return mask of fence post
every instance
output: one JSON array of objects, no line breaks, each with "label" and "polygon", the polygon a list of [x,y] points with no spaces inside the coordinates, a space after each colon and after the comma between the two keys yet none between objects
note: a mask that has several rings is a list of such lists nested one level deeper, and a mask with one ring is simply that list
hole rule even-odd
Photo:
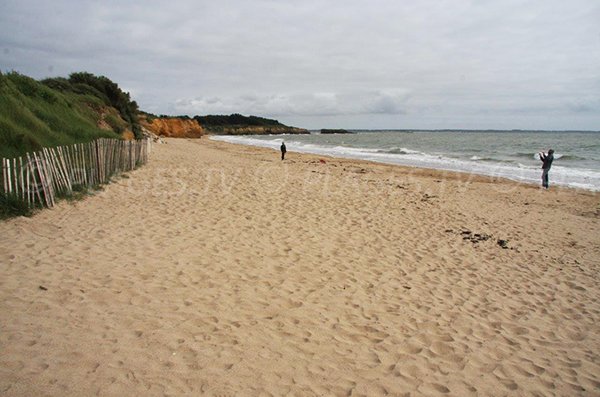
[{"label": "fence post", "polygon": [[26,167],[26,184],[27,200],[28,208],[32,208],[32,198],[33,194],[30,190],[30,164],[28,159],[26,156],[26,163],[25,161]]},{"label": "fence post", "polygon": [[6,159],[7,180],[7,193],[10,194],[12,193],[11,178],[11,172],[10,163],[10,159]]},{"label": "fence post", "polygon": [[25,184],[23,170],[23,164],[22,157],[19,157],[19,173],[21,181],[21,199],[24,203],[25,199]]},{"label": "fence post", "polygon": [[[40,183],[42,187],[44,200],[45,200],[47,205],[49,206],[48,194],[45,181],[44,178],[43,172],[41,170],[41,164],[35,151],[32,154],[34,159],[36,168],[35,168],[39,177],[39,183]],[[42,204],[43,206],[43,201]]]},{"label": "fence post", "polygon": [[35,185],[35,191],[31,192],[30,192],[32,199],[31,203],[34,207],[35,203],[35,198],[37,194],[38,199],[39,203],[43,205],[38,185],[33,167],[32,158],[29,153],[26,153],[28,172],[28,177],[31,177],[33,180],[33,185]]},{"label": "fence post", "polygon": [[14,189],[13,193],[15,197],[18,197],[19,194],[18,189],[19,186],[18,181],[18,174],[16,164],[16,158],[13,158],[12,163],[13,179],[13,185]]},{"label": "fence post", "polygon": [[43,165],[42,169],[44,172],[44,176],[46,181],[49,194],[50,203],[49,207],[53,207],[55,203],[55,198],[54,179],[51,172],[49,162],[43,158],[41,151],[40,153],[40,159],[42,159],[42,163]]},{"label": "fence post", "polygon": [[1,165],[2,169],[2,173],[3,189],[3,193],[6,193],[7,191],[7,176],[5,166],[5,160],[3,157],[2,159]]}]

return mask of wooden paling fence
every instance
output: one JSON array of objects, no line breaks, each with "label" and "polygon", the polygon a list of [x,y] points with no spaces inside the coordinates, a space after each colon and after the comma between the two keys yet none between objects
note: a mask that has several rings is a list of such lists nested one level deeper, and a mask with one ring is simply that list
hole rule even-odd
[{"label": "wooden paling fence", "polygon": [[75,189],[82,187],[87,188],[109,182],[111,177],[125,171],[129,171],[147,162],[151,143],[149,139],[130,141],[114,139],[99,139],[93,142],[48,148],[13,159],[2,159],[2,182],[1,186],[5,195],[10,195],[21,200],[30,207],[39,206],[54,207],[57,196],[64,194],[68,195]]}]

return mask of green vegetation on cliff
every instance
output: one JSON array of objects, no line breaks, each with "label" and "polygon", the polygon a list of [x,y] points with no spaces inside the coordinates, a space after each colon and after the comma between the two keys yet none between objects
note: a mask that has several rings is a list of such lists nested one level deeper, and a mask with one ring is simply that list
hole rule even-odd
[{"label": "green vegetation on cliff", "polygon": [[228,127],[235,126],[244,126],[242,127],[250,126],[273,127],[273,126],[286,127],[284,125],[275,120],[254,116],[244,116],[240,114],[232,114],[230,115],[218,115],[196,116],[194,117],[203,127],[208,128]]},{"label": "green vegetation on cliff", "polygon": [[287,126],[276,120],[255,116],[244,116],[240,114],[233,114],[229,115],[218,115],[196,116],[193,119],[197,121],[200,125],[210,133],[219,134],[267,134],[272,133],[276,134],[289,133],[308,133],[308,131],[301,129]]},{"label": "green vegetation on cliff", "polygon": [[45,147],[71,144],[90,141],[100,137],[119,138],[121,133],[128,129],[137,135],[141,132],[137,120],[137,104],[113,82],[102,76],[98,77],[88,73],[73,73],[67,78],[55,78],[38,81],[15,72],[4,74],[0,73],[0,157],[12,158]]}]

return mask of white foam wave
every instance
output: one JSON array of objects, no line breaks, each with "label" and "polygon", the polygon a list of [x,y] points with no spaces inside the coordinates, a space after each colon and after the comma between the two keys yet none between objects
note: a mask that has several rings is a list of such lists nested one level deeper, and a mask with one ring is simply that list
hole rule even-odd
[{"label": "white foam wave", "polygon": [[[212,136],[211,139],[228,142],[270,148],[278,151],[282,141],[285,141],[288,151],[315,154],[327,156],[368,160],[377,162],[424,168],[438,169],[499,177],[530,183],[540,183],[541,173],[540,167],[527,165],[519,163],[515,165],[490,161],[480,161],[481,157],[473,156],[469,159],[461,159],[451,158],[439,155],[424,153],[404,148],[380,149],[354,148],[343,146],[327,146],[295,141],[293,135],[280,135],[269,137],[273,139],[256,138],[249,136]],[[595,170],[576,168],[569,168],[553,165],[551,172],[551,184],[568,186],[596,191],[600,191],[600,172]],[[402,153],[393,153],[394,149]]]}]

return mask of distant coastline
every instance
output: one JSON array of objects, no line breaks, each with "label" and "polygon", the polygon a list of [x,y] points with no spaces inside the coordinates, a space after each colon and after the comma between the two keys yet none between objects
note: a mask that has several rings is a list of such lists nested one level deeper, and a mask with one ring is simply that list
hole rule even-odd
[{"label": "distant coastline", "polygon": [[321,129],[320,132],[322,134],[351,134],[354,132],[344,129]]},{"label": "distant coastline", "polygon": [[[541,130],[519,129],[487,129],[483,130],[471,129],[348,129],[348,131],[352,133],[367,132],[399,132],[408,133],[431,132],[442,132],[465,133],[508,133],[512,132],[521,133],[529,133],[527,132],[536,133],[600,133],[600,130]],[[320,131],[319,129],[312,129],[309,131],[316,133]]]}]

